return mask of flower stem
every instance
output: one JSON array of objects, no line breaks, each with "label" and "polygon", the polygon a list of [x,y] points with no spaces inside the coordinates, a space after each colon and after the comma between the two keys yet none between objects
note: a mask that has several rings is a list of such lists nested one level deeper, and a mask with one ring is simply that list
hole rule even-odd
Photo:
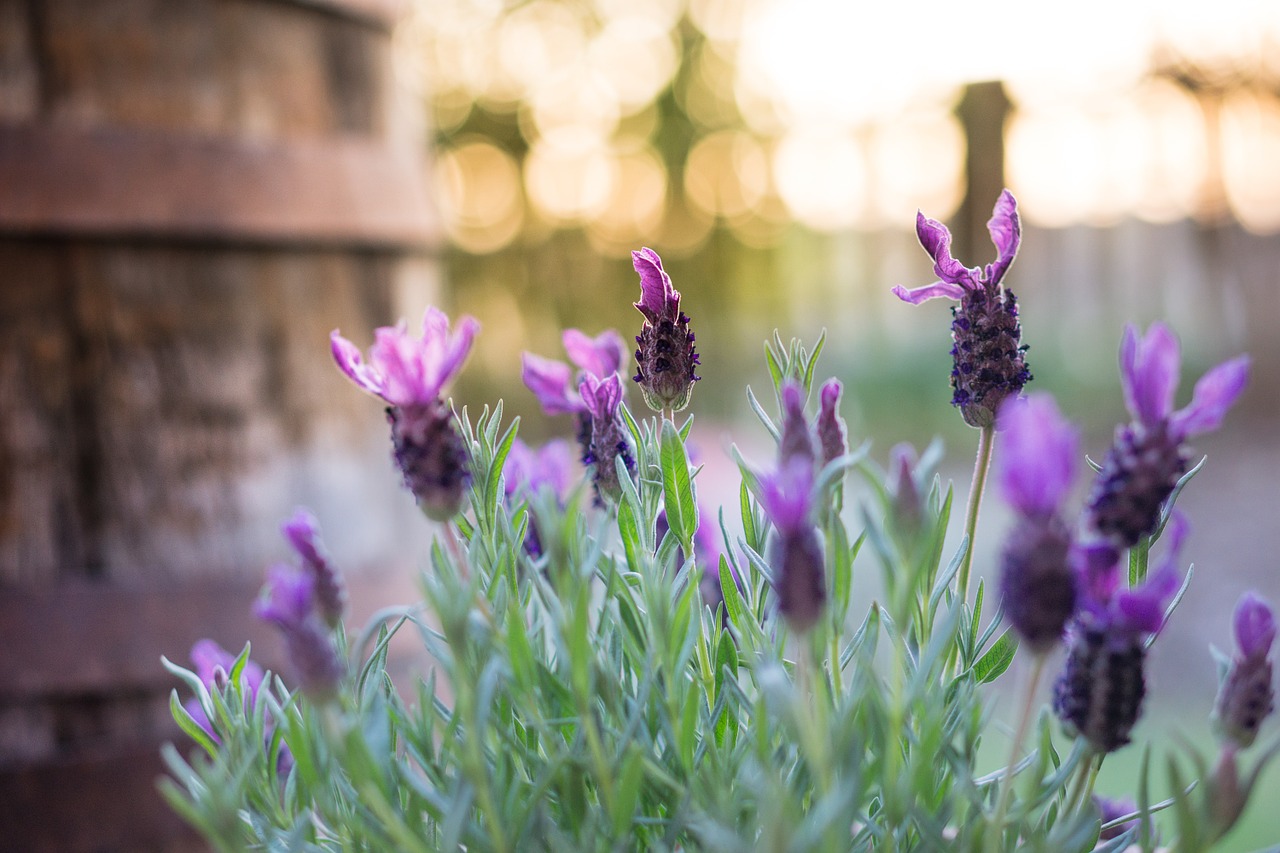
[{"label": "flower stem", "polygon": [[996,428],[992,425],[981,428],[978,451],[971,483],[966,514],[965,532],[967,540],[966,551],[958,574],[957,589],[962,602],[968,602],[969,581],[974,550],[976,528],[982,499],[992,456]]},{"label": "flower stem", "polygon": [[987,850],[995,853],[1001,849],[1004,822],[1007,812],[1012,789],[1014,772],[1029,725],[1035,702],[1036,691],[1043,671],[1047,655],[1038,652],[1033,658],[1033,664],[1004,776],[1001,780],[997,800],[996,810],[990,824],[986,840]]}]

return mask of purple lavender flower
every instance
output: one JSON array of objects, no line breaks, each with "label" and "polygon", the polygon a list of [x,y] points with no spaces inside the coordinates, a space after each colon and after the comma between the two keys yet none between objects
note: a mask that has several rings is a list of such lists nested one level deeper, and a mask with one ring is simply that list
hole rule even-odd
[{"label": "purple lavender flower", "polygon": [[848,445],[846,425],[838,410],[842,389],[841,383],[836,378],[830,378],[820,389],[820,409],[816,425],[816,429],[824,463],[828,463],[848,453]]},{"label": "purple lavender flower", "polygon": [[777,473],[760,477],[762,504],[776,531],[770,547],[769,560],[774,572],[774,584],[781,612],[791,629],[799,633],[807,632],[820,618],[827,599],[824,556],[817,530],[811,519],[813,508],[813,464],[799,455],[781,463]]},{"label": "purple lavender flower", "polygon": [[452,333],[447,315],[432,306],[424,313],[422,338],[410,337],[405,324],[377,329],[367,364],[357,347],[334,330],[331,336],[331,350],[338,367],[361,388],[388,403],[387,415],[391,427],[394,456],[407,486],[430,518],[446,521],[459,511],[468,477],[466,449],[455,428],[449,408],[440,397],[444,386],[457,374],[470,351],[479,324],[471,317],[462,318]]},{"label": "purple lavender flower", "polygon": [[1054,707],[1068,732],[1084,737],[1093,749],[1105,754],[1129,743],[1129,735],[1140,714],[1146,691],[1144,672],[1147,636],[1158,633],[1163,625],[1165,606],[1178,587],[1178,576],[1175,566],[1187,525],[1177,514],[1170,521],[1171,542],[1169,555],[1140,587],[1120,590],[1118,552],[1108,546],[1086,546],[1076,551],[1082,599],[1069,635],[1068,658],[1055,686]]},{"label": "purple lavender flower", "polygon": [[326,699],[334,695],[345,672],[345,667],[334,646],[316,608],[316,579],[309,572],[278,564],[269,571],[267,583],[254,607],[256,617],[273,624],[279,629],[285,644],[287,656],[303,692],[315,699]]},{"label": "purple lavender flower", "polygon": [[919,459],[914,447],[908,443],[901,443],[892,447],[886,485],[892,500],[892,516],[895,529],[908,538],[912,538],[919,531],[923,518],[924,505],[921,484],[917,482],[916,469]]},{"label": "purple lavender flower", "polygon": [[615,373],[602,380],[585,372],[580,379],[579,392],[590,414],[590,439],[582,459],[583,463],[593,466],[593,481],[597,503],[603,505],[605,496],[615,500],[619,497],[621,488],[617,473],[615,459],[621,457],[628,471],[634,473],[635,465],[627,435],[618,412],[622,397],[621,377]]},{"label": "purple lavender flower", "polygon": [[680,309],[681,294],[675,290],[669,277],[663,269],[660,257],[651,249],[643,248],[632,253],[633,267],[640,276],[642,296],[635,306],[645,318],[640,335],[636,336],[638,347],[636,351],[637,373],[633,378],[639,385],[646,403],[654,411],[680,411],[688,405],[694,382],[700,378],[693,373],[700,359],[695,349],[694,335],[689,329],[689,319]]},{"label": "purple lavender flower", "polygon": [[1007,400],[1000,411],[1000,425],[1005,434],[1005,451],[1001,458],[999,479],[1006,498],[1018,513],[1018,520],[1003,549],[1001,559],[1001,588],[1007,620],[1033,651],[1043,653],[1059,642],[1077,604],[1077,580],[1070,558],[1072,536],[1062,519],[1061,505],[1071,487],[1078,451],[1078,433],[1061,415],[1051,395],[1037,393],[1028,398]]},{"label": "purple lavender flower", "polygon": [[[193,645],[190,655],[196,674],[204,685],[211,690],[225,688],[236,657],[211,639],[200,639]],[[240,673],[240,684],[245,704],[245,711],[251,711],[256,705],[258,692],[265,675],[261,667],[250,659]],[[199,726],[217,742],[220,740],[198,699],[193,698],[182,704],[184,708]]]},{"label": "purple lavender flower", "polygon": [[347,601],[347,590],[341,575],[328,559],[319,538],[318,523],[314,515],[304,508],[298,508],[290,519],[281,526],[283,534],[299,557],[303,566],[314,577],[314,593],[320,614],[330,627],[336,627],[345,612]]},{"label": "purple lavender flower", "polygon": [[578,389],[582,377],[589,375],[601,380],[618,373],[626,353],[622,337],[611,328],[593,338],[576,329],[568,329],[563,333],[562,342],[572,362],[578,369],[575,379],[574,369],[563,362],[547,359],[527,352],[522,355],[522,379],[538,400],[547,415],[572,414],[575,422],[575,435],[584,458],[591,454],[592,416]]},{"label": "purple lavender flower", "polygon": [[1126,404],[1134,421],[1118,429],[1087,503],[1090,528],[1118,548],[1129,548],[1156,529],[1162,505],[1187,469],[1189,453],[1183,444],[1190,436],[1217,428],[1248,381],[1249,359],[1243,356],[1215,366],[1197,382],[1191,402],[1181,410],[1172,409],[1180,373],[1180,352],[1177,340],[1165,324],[1155,323],[1142,338],[1133,326],[1126,326],[1120,349],[1120,373]]},{"label": "purple lavender flower", "polygon": [[907,303],[918,304],[933,298],[949,298],[961,301],[953,311],[954,367],[952,373],[953,405],[959,408],[966,422],[981,429],[992,425],[1002,400],[1018,394],[1031,377],[1025,361],[1015,295],[1001,283],[1020,245],[1020,221],[1014,197],[1006,188],[997,200],[988,228],[998,252],[996,261],[981,268],[967,268],[951,256],[951,234],[943,224],[917,213],[917,236],[935,263],[934,269],[940,280],[926,286],[910,290],[896,285],[892,292]]},{"label": "purple lavender flower", "polygon": [[815,452],[813,431],[804,410],[805,402],[803,390],[797,382],[788,380],[781,390],[782,416],[778,453],[780,467],[785,465],[793,458],[803,458],[812,466],[815,461]]},{"label": "purple lavender flower", "polygon": [[[1136,802],[1129,799],[1114,799],[1094,794],[1092,798],[1094,805],[1099,810],[1101,823],[1105,825],[1128,815],[1136,813],[1138,809]],[[1102,830],[1098,840],[1108,840],[1116,838],[1138,825],[1139,818],[1134,818],[1111,828]]]},{"label": "purple lavender flower", "polygon": [[1234,612],[1233,625],[1238,649],[1223,679],[1215,705],[1214,720],[1220,735],[1235,747],[1246,748],[1254,742],[1263,721],[1275,709],[1272,665],[1268,657],[1277,632],[1274,615],[1270,607],[1254,593],[1248,593],[1241,598]]},{"label": "purple lavender flower", "polygon": [[[557,504],[563,507],[566,496],[578,472],[573,452],[566,440],[555,439],[536,449],[531,448],[517,437],[509,450],[504,466],[504,487],[508,501],[520,494],[532,495],[549,490],[555,497]],[[530,517],[524,540],[524,550],[535,559],[542,555],[542,538],[534,518]]]}]

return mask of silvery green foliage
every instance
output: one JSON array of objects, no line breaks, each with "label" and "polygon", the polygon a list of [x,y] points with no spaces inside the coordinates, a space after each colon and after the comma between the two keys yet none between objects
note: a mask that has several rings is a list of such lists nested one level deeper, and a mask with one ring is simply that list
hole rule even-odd
[{"label": "silvery green foliage", "polygon": [[[825,557],[826,610],[803,637],[789,631],[771,590],[770,541],[776,534],[761,504],[761,469],[739,459],[738,505],[714,515],[699,512],[698,475],[684,446],[692,421],[639,420],[623,405],[619,410],[635,454],[635,469],[617,460],[618,499],[596,510],[584,482],[562,503],[545,491],[510,502],[502,469],[518,430],[498,405],[474,418],[463,408],[456,423],[471,459],[469,509],[440,535],[427,560],[420,605],[386,610],[358,635],[335,628],[336,646],[351,662],[337,698],[317,704],[268,674],[254,702],[242,695],[248,648],[215,689],[173,663],[211,723],[207,730],[174,698],[173,715],[198,744],[189,759],[170,746],[164,796],[216,849],[468,851],[1037,849],[1059,851],[1115,850],[1160,844],[1145,816],[1175,804],[1178,830],[1196,844],[1209,842],[1219,815],[1241,805],[1258,770],[1238,783],[1193,757],[1208,784],[1197,792],[1171,758],[1175,799],[1154,804],[1144,768],[1136,813],[1103,820],[1083,784],[1095,759],[1082,741],[1066,741],[1047,710],[1039,715],[1013,771],[1013,798],[997,822],[995,803],[1006,769],[978,772],[977,751],[993,720],[986,685],[1008,671],[1018,647],[983,584],[972,602],[956,600],[953,583],[968,542],[952,553],[944,545],[953,491],[934,474],[941,448],[899,453],[886,474],[863,447],[824,463],[815,473],[816,524]],[[811,350],[776,339],[765,351],[776,400],[789,379],[810,393],[821,342]],[[385,664],[394,634],[416,638],[436,662],[424,679],[394,684]],[[703,607],[699,582],[711,571],[719,576],[724,612]],[[711,526],[724,553],[712,563],[698,543]],[[857,475],[867,498],[844,508],[846,481]],[[776,439],[775,419],[749,390],[751,404]],[[522,544],[533,522],[540,538],[536,558]],[[666,532],[658,539],[657,517],[665,510]]]}]

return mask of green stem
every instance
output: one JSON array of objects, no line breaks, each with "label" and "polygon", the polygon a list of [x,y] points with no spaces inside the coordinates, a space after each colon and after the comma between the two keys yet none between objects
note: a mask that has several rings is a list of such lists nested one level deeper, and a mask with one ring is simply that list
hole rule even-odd
[{"label": "green stem", "polygon": [[1034,656],[1033,665],[1004,775],[1000,783],[996,808],[986,839],[986,848],[993,853],[997,853],[1001,848],[1005,819],[1012,790],[1014,772],[1029,725],[1035,703],[1035,695],[1043,670],[1047,656],[1041,653]]},{"label": "green stem", "polygon": [[967,541],[966,551],[959,571],[957,588],[961,601],[968,603],[969,582],[974,549],[976,528],[982,499],[992,456],[995,434],[995,426],[981,427],[978,451],[968,499],[965,530]]},{"label": "green stem", "polygon": [[[1075,812],[1078,808],[1087,784],[1088,788],[1092,788],[1092,779],[1096,778],[1095,757],[1092,751],[1088,751],[1081,759],[1073,785],[1063,809],[1063,814],[1070,814]],[[1100,762],[1097,763],[1100,768]]]}]

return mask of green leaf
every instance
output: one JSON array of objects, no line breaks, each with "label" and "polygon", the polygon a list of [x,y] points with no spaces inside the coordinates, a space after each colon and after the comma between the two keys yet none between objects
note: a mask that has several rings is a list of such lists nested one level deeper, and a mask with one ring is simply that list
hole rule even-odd
[{"label": "green leaf", "polygon": [[[784,371],[782,365],[779,364],[778,359],[773,347],[766,341],[764,345],[766,362],[769,373],[775,389],[780,389],[784,379]],[[775,329],[775,340],[780,340]],[[751,394],[749,388],[747,393]]]},{"label": "green leaf", "polygon": [[641,749],[633,742],[630,746],[618,774],[612,802],[612,833],[617,838],[624,838],[630,834],[632,818],[638,805],[644,777],[644,755]]},{"label": "green leaf", "polygon": [[691,553],[693,536],[698,526],[698,513],[685,449],[674,425],[669,421],[663,420],[660,453],[663,482],[664,504],[670,528],[687,553]]},{"label": "green leaf", "polygon": [[826,337],[826,329],[823,327],[810,355],[807,363],[804,367],[803,380],[803,386],[807,395],[811,389],[813,376],[816,365],[825,343]]},{"label": "green leaf", "polygon": [[[486,485],[485,497],[492,504],[499,500],[500,493],[499,486],[499,481],[502,476],[505,461],[517,435],[520,418],[516,416],[503,436],[500,443],[494,452]],[[494,418],[495,426],[501,411],[501,402],[499,402]]]},{"label": "green leaf", "polygon": [[1007,629],[975,664],[973,669],[975,676],[979,683],[988,683],[994,680],[1006,671],[1014,659],[1019,643],[1012,633],[1012,629]]},{"label": "green leaf", "polygon": [[195,720],[182,704],[178,697],[177,690],[172,690],[170,696],[170,711],[175,721],[183,731],[200,745],[210,756],[217,756],[217,744],[209,735]]},{"label": "green leaf", "polygon": [[780,432],[771,419],[764,410],[749,385],[746,389],[748,401],[753,411],[757,416],[775,441],[780,441]]}]

